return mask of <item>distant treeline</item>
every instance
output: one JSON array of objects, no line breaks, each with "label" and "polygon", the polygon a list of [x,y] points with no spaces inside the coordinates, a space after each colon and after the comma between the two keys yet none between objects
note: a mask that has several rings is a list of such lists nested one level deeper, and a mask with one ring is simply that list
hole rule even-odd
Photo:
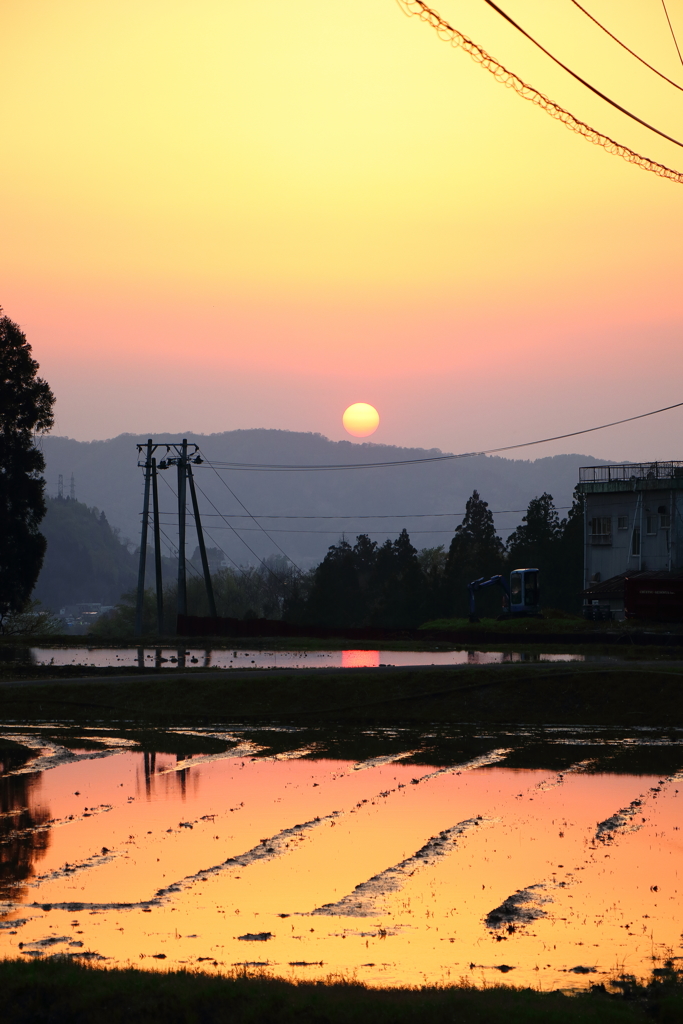
[{"label": "distant treeline", "polygon": [[[447,550],[442,546],[417,550],[404,529],[396,540],[379,545],[366,535],[359,535],[353,545],[344,540],[330,547],[325,558],[285,603],[284,616],[292,621],[341,626],[413,626],[439,618],[462,618],[468,615],[468,582],[480,578],[508,572],[514,568],[533,567],[540,569],[541,606],[574,613],[580,611],[583,564],[583,499],[577,495],[566,519],[560,520],[551,495],[546,493],[532,500],[519,527],[510,535],[506,546],[496,532],[491,511],[475,490],[467,503],[465,515]],[[477,593],[477,614],[495,617],[502,609],[501,590],[494,588]]]},{"label": "distant treeline", "polygon": [[[255,618],[281,619],[291,593],[297,589],[297,572],[285,556],[272,556],[256,567],[220,568],[212,572],[211,577],[218,616],[244,619]],[[102,637],[132,634],[134,625],[136,598],[136,589],[131,589],[123,597],[114,611],[100,618],[93,627],[93,632]],[[187,586],[187,601],[189,614],[205,616],[210,614],[199,558],[197,551],[188,565]],[[177,585],[174,577],[164,587],[164,634],[173,635],[176,629]],[[149,588],[145,593],[143,609],[143,629],[145,633],[155,633],[157,629],[156,593]],[[217,549],[207,549],[208,558],[221,554]]]},{"label": "distant treeline", "polygon": [[[466,618],[468,611],[468,582],[526,566],[540,569],[542,608],[578,613],[581,605],[583,554],[583,503],[577,494],[566,519],[560,520],[551,495],[546,493],[532,500],[521,523],[504,544],[496,532],[492,512],[475,489],[467,503],[465,515],[448,548],[441,546],[416,550],[406,529],[395,539],[379,544],[361,533],[352,544],[344,539],[331,546],[321,564],[304,575],[281,555],[254,567],[220,569],[212,574],[218,616],[245,618],[282,618],[297,623],[336,626],[412,627],[434,619]],[[132,631],[135,597],[132,589],[111,615],[96,626],[98,634],[120,634]],[[188,612],[195,615],[210,614],[196,556],[188,582]],[[501,610],[501,592],[495,587],[477,594],[477,613],[495,617]],[[164,590],[165,632],[173,633],[175,628],[176,586],[172,582]],[[156,605],[152,590],[145,594],[144,632],[156,631]]]}]

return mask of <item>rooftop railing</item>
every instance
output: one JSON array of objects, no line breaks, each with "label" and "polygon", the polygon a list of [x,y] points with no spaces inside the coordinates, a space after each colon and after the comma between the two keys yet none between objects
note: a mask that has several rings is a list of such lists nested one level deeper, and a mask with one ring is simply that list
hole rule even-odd
[{"label": "rooftop railing", "polygon": [[670,461],[666,462],[632,463],[617,465],[580,467],[579,472],[579,483],[605,483],[614,481],[624,482],[642,480],[669,480],[675,477],[683,477],[683,461]]}]

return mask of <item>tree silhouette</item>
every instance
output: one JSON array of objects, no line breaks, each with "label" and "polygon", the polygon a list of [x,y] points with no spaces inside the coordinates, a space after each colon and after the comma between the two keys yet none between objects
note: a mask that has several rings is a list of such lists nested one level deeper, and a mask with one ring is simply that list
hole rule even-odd
[{"label": "tree silhouette", "polygon": [[532,566],[541,558],[547,558],[551,548],[560,541],[562,533],[558,514],[551,494],[545,492],[540,496],[531,500],[521,525],[508,537],[508,552],[511,563],[519,563],[519,567]]},{"label": "tree silhouette", "polygon": [[[478,491],[474,490],[467,502],[465,515],[461,524],[457,527],[447,555],[444,579],[443,609],[445,614],[462,616],[466,614],[468,605],[467,584],[474,579],[501,573],[505,564],[505,548],[495,529],[493,517],[487,503],[481,499]],[[485,604],[500,604],[500,595],[492,597],[487,594],[481,598]]]},{"label": "tree silhouette", "polygon": [[40,475],[45,465],[42,453],[34,443],[35,434],[47,431],[52,426],[54,397],[48,384],[37,375],[38,363],[31,357],[31,349],[21,329],[3,314],[0,318],[0,630],[5,617],[9,614],[20,612],[27,604],[41,568],[46,543],[38,528],[46,510],[44,495],[44,481]]},{"label": "tree silhouette", "polygon": [[37,803],[36,792],[40,776],[38,772],[13,775],[9,772],[23,769],[32,755],[30,750],[15,745],[8,747],[0,746],[0,900],[17,902],[25,898],[26,888],[20,884],[31,878],[34,873],[36,861],[45,855],[50,842],[49,811]]}]

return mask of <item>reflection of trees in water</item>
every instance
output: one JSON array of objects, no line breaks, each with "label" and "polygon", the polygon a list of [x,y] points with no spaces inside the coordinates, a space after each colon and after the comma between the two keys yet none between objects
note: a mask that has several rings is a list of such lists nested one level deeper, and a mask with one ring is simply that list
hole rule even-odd
[{"label": "reflection of trees in water", "polygon": [[15,748],[10,750],[0,748],[0,899],[22,899],[27,889],[16,885],[28,879],[34,874],[34,864],[45,854],[50,842],[49,829],[41,828],[49,820],[49,811],[41,807],[33,806],[40,773],[20,775],[7,777],[7,773],[25,765],[32,755],[30,751]]}]

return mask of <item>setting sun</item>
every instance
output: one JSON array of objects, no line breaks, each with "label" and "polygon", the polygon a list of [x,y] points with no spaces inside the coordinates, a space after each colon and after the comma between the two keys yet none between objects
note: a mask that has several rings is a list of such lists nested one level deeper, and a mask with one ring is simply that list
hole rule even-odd
[{"label": "setting sun", "polygon": [[355,403],[347,408],[343,415],[343,425],[347,432],[353,436],[360,437],[365,437],[374,433],[379,425],[379,415],[377,411],[373,406],[366,403]]}]

